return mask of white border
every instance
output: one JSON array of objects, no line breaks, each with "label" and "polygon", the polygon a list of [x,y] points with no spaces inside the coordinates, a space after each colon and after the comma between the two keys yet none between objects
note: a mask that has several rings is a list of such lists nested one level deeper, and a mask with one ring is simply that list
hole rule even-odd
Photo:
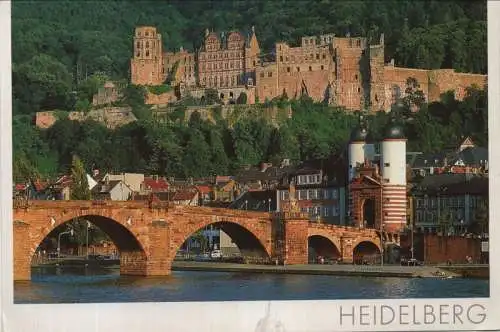
[{"label": "white border", "polygon": [[[11,110],[11,32],[10,0],[2,0],[0,4],[0,33],[1,37],[0,60],[0,80],[1,84],[0,99],[0,166],[1,240],[0,244],[1,274],[0,331],[83,331],[219,331],[256,331],[257,324],[265,315],[268,302],[247,302],[155,303],[44,305],[13,305],[12,258],[12,205]],[[408,330],[473,330],[482,329],[495,330],[500,328],[500,308],[498,299],[500,295],[500,265],[497,258],[496,264],[491,264],[490,293],[492,297],[488,299],[391,300],[353,301],[271,301],[270,314],[280,321],[287,332],[296,331],[350,331],[373,330],[401,331]],[[487,307],[487,320],[481,325],[468,324],[418,325],[370,325],[366,326],[345,324],[339,327],[339,310],[341,305],[345,309],[353,305],[360,311],[362,305],[416,305],[419,312],[425,304],[432,304],[437,311],[440,305],[449,305],[455,303],[466,305],[481,304]],[[494,145],[498,136],[498,122],[500,79],[498,62],[499,52],[499,32],[500,2],[492,1],[488,3],[489,107],[490,188],[499,188],[499,150]],[[497,244],[500,239],[500,227],[494,218],[500,214],[498,204],[490,204],[491,221],[490,228],[490,257],[497,257],[500,253]],[[490,202],[496,202],[499,194],[490,189]]]}]

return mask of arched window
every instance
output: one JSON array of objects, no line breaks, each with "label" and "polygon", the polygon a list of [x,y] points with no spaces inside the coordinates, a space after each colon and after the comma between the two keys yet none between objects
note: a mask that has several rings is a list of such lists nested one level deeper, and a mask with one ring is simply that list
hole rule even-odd
[{"label": "arched window", "polygon": [[137,48],[140,48],[141,46],[139,40],[136,45]]},{"label": "arched window", "polygon": [[146,41],[146,48],[149,48],[149,41]]}]

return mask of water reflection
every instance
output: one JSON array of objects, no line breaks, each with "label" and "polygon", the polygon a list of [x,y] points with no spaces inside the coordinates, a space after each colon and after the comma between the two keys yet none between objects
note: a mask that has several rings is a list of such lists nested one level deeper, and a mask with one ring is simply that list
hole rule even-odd
[{"label": "water reflection", "polygon": [[468,297],[489,297],[489,282],[485,280],[461,279],[432,279],[420,278],[416,279],[392,278],[344,277],[312,275],[259,274],[219,272],[197,272],[175,271],[168,277],[146,277],[120,276],[118,270],[106,269],[72,268],[46,268],[33,270],[31,282],[16,282],[14,296],[16,303],[91,303],[114,302],[219,301],[242,300],[298,300],[331,299],[410,298]]}]

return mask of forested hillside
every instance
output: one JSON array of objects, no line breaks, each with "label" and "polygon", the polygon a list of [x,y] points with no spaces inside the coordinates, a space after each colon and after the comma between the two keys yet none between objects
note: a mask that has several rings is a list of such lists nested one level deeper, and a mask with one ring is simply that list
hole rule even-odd
[{"label": "forested hillside", "polygon": [[[228,173],[240,164],[287,157],[298,160],[310,157],[321,157],[340,151],[356,118],[324,105],[313,104],[306,100],[293,102],[294,117],[277,130],[257,121],[245,120],[230,130],[223,122],[214,128],[197,120],[188,125],[175,123],[155,124],[145,116],[137,123],[112,132],[95,123],[79,124],[63,120],[49,130],[41,131],[33,127],[30,116],[41,110],[88,110],[92,95],[105,78],[128,80],[134,27],[141,24],[157,26],[162,34],[165,49],[194,48],[199,47],[205,27],[216,31],[233,29],[247,30],[254,25],[262,49],[270,53],[275,42],[281,39],[295,44],[300,36],[331,32],[341,35],[349,34],[378,38],[383,31],[386,42],[386,61],[394,57],[396,65],[420,68],[454,68],[459,71],[487,73],[486,16],[486,1],[315,1],[79,1],[60,0],[56,1],[12,1],[13,42],[14,144],[16,178],[21,179],[32,173],[52,174],[67,169],[72,154],[79,153],[87,168],[92,166],[120,171],[143,171],[186,176],[204,175],[208,172]],[[438,150],[464,134],[471,134],[481,143],[486,143],[487,123],[485,92],[473,91],[465,102],[456,102],[452,98],[432,106],[423,105],[417,120],[409,128],[412,146],[426,151]],[[374,129],[387,119],[382,113],[376,117]]]}]

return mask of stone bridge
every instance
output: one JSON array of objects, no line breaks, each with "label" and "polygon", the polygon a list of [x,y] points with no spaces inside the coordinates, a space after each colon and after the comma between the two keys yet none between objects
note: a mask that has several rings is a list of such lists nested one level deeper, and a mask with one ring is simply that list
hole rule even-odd
[{"label": "stone bridge", "polygon": [[230,236],[244,256],[257,256],[271,262],[278,261],[287,264],[307,264],[311,246],[318,254],[340,257],[346,262],[351,262],[361,244],[367,244],[380,253],[380,234],[372,229],[362,229],[309,222],[307,214],[289,212],[281,213],[271,213],[219,208],[182,206],[159,203],[127,201],[31,201],[14,204],[13,218],[14,226],[14,280],[29,280],[31,276],[31,261],[37,248],[48,235],[59,226],[76,218],[84,218],[98,227],[110,237],[120,252],[120,273],[126,275],[141,275],[148,276],[169,275],[175,255],[182,245],[192,234],[208,225],[213,225],[219,227]]}]

